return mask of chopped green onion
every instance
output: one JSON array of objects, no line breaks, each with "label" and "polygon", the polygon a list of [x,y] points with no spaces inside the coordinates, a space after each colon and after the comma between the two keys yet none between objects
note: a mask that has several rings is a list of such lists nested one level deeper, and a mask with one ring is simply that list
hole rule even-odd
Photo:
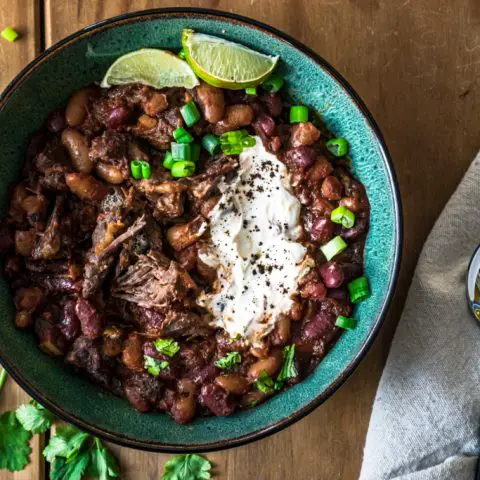
[{"label": "chopped green onion", "polygon": [[175,162],[172,167],[171,172],[172,176],[178,178],[190,176],[195,172],[195,163],[190,161],[182,161],[178,162]]},{"label": "chopped green onion", "polygon": [[192,157],[191,145],[189,144],[175,143],[171,143],[171,149],[173,157],[175,161],[190,161]]},{"label": "chopped green onion", "polygon": [[279,91],[282,87],[284,83],[284,79],[278,75],[273,74],[262,84],[262,88],[266,91],[270,93],[275,93]]},{"label": "chopped green onion", "polygon": [[178,52],[177,56],[184,60],[186,59],[186,53],[184,48],[183,48]]},{"label": "chopped green onion", "polygon": [[243,139],[247,136],[248,136],[248,132],[247,131],[242,129],[243,130],[230,131],[220,135],[219,140],[221,144],[240,144]]},{"label": "chopped green onion", "polygon": [[142,162],[137,160],[135,160],[130,163],[130,167],[131,173],[133,178],[138,180],[142,178]]},{"label": "chopped green onion", "polygon": [[251,147],[255,145],[256,141],[254,137],[250,136],[246,130],[240,130],[236,131],[232,131],[222,134],[219,138],[220,143],[222,152],[228,155],[234,155],[242,153],[244,147]]},{"label": "chopped green onion", "polygon": [[357,323],[355,319],[342,316],[338,316],[335,324],[336,326],[346,330],[351,330],[355,328]]},{"label": "chopped green onion", "polygon": [[338,208],[334,209],[331,213],[331,221],[335,223],[340,224],[346,228],[350,228],[354,226],[355,220],[355,214],[343,206],[339,206]]},{"label": "chopped green onion", "polygon": [[174,130],[173,135],[176,141],[179,143],[187,144],[193,142],[193,137],[188,131],[181,127]]},{"label": "chopped green onion", "polygon": [[356,304],[361,302],[369,298],[371,294],[369,285],[368,280],[364,275],[352,281],[348,284],[348,288],[350,295],[350,299],[352,303]]},{"label": "chopped green onion", "polygon": [[320,247],[321,250],[325,257],[329,261],[338,254],[345,250],[348,246],[341,236],[336,236],[326,244]]},{"label": "chopped green onion", "polygon": [[141,170],[142,178],[145,179],[150,179],[152,174],[151,171],[151,167],[149,163],[147,162],[143,162],[141,165]]},{"label": "chopped green onion", "polygon": [[163,165],[165,168],[170,170],[175,161],[171,152],[170,151],[166,153],[163,161]]},{"label": "chopped green onion", "polygon": [[349,144],[345,138],[340,137],[336,138],[330,140],[326,142],[326,147],[333,155],[337,157],[341,157],[347,155],[349,151]]},{"label": "chopped green onion", "polygon": [[308,122],[308,115],[309,117],[308,107],[304,106],[292,106],[290,109],[290,123],[303,123]]},{"label": "chopped green onion", "polygon": [[241,143],[243,147],[251,147],[255,146],[256,142],[255,138],[249,135],[249,136],[243,138]]},{"label": "chopped green onion", "polygon": [[257,88],[255,87],[248,87],[250,88],[246,88],[245,91],[247,95],[257,95]]},{"label": "chopped green onion", "polygon": [[184,105],[180,110],[182,116],[187,126],[191,127],[200,120],[201,116],[196,105],[192,99],[191,101]]},{"label": "chopped green onion", "polygon": [[19,34],[11,27],[6,27],[0,34],[4,39],[8,41],[13,43],[19,36]]},{"label": "chopped green onion", "polygon": [[201,148],[199,144],[191,144],[191,161],[196,162],[199,160],[201,151]]},{"label": "chopped green onion", "polygon": [[215,135],[211,134],[208,134],[203,137],[202,142],[203,147],[212,155],[214,155],[220,151],[220,143],[218,139]]}]

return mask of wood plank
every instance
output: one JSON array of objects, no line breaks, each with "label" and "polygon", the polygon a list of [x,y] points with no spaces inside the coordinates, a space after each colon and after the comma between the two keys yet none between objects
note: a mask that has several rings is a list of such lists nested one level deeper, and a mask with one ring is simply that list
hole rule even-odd
[{"label": "wood plank", "polygon": [[[0,31],[7,26],[11,26],[23,36],[12,44],[0,38],[0,91],[4,88],[7,84],[21,69],[39,53],[40,45],[39,12],[39,2],[35,0],[17,0],[13,2],[6,0],[0,0]],[[43,479],[43,460],[41,455],[43,440],[38,434],[31,442],[32,450],[29,466],[23,472],[10,473],[5,470],[0,470],[0,480],[31,480]],[[29,398],[10,377],[0,395],[0,412],[16,409],[20,404],[28,402]]]},{"label": "wood plank", "polygon": [[[189,0],[175,3],[182,6],[198,6],[222,9],[253,17],[283,30],[309,45],[338,68],[366,101],[383,130],[397,169],[404,204],[405,222],[405,249],[399,289],[386,325],[365,361],[341,390],[322,407],[305,419],[281,433],[252,445],[209,455],[216,463],[222,479],[333,479],[352,480],[358,477],[364,441],[374,395],[395,326],[398,320],[416,260],[427,234],[479,147],[477,122],[480,112],[480,7],[477,0],[405,0],[394,2],[387,0],[358,0],[347,2],[340,0],[250,0],[246,2],[231,0]],[[46,0],[46,37],[49,44],[86,25],[114,15],[146,8],[172,6],[169,2],[150,0],[118,0],[112,3],[93,0]],[[144,453],[112,447],[119,455],[128,479],[144,477],[157,478],[167,456]]]}]

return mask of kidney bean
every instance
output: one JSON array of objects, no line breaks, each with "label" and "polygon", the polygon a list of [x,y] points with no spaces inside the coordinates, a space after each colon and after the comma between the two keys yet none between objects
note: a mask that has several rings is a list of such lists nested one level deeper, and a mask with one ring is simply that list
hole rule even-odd
[{"label": "kidney bean", "polygon": [[46,122],[46,129],[53,133],[57,133],[61,131],[67,127],[65,116],[65,111],[61,109],[52,112],[49,115]]},{"label": "kidney bean", "polygon": [[303,304],[299,302],[294,302],[289,313],[290,317],[293,321],[298,321],[302,319],[303,317],[303,313],[304,307],[303,309]]},{"label": "kidney bean", "polygon": [[329,289],[328,292],[328,298],[334,299],[342,304],[348,304],[349,302],[349,295],[346,289],[344,288],[336,288],[334,289]]},{"label": "kidney bean", "polygon": [[291,319],[289,315],[282,314],[279,318],[276,326],[274,330],[271,335],[271,341],[272,345],[281,346],[285,345],[289,341],[291,337]]},{"label": "kidney bean", "polygon": [[36,242],[36,233],[34,229],[31,229],[27,231],[16,230],[15,235],[15,250],[18,255],[26,257],[31,256],[31,254]]},{"label": "kidney bean", "polygon": [[92,161],[89,157],[89,149],[88,144],[84,136],[78,131],[72,128],[66,128],[61,135],[61,139],[63,144],[69,152],[72,163],[76,170],[82,173],[90,173],[92,170],[94,165]]},{"label": "kidney bean", "polygon": [[113,130],[117,130],[125,126],[128,122],[132,113],[132,112],[128,107],[124,106],[120,106],[113,109],[110,113],[107,120],[108,127]]},{"label": "kidney bean", "polygon": [[251,106],[244,104],[239,104],[235,105],[226,106],[223,118],[213,126],[213,132],[219,135],[231,130],[235,130],[243,126],[247,126],[251,124],[254,118],[254,112]]},{"label": "kidney bean", "polygon": [[201,83],[196,89],[199,105],[205,119],[210,123],[215,123],[219,121],[223,118],[225,109],[225,100],[223,90],[210,85],[202,81]]},{"label": "kidney bean", "polygon": [[75,308],[75,311],[80,322],[81,328],[83,335],[91,339],[95,339],[101,336],[103,332],[105,323],[103,316],[99,314],[95,308],[88,300],[82,298],[78,298]]},{"label": "kidney bean", "polygon": [[196,398],[192,395],[186,395],[188,396],[181,397],[175,401],[170,411],[173,418],[177,423],[181,424],[185,424],[191,421],[195,414],[196,408]]},{"label": "kidney bean", "polygon": [[210,364],[197,371],[195,371],[191,378],[196,384],[200,385],[209,382],[213,381],[218,374],[219,370],[214,364]]},{"label": "kidney bean", "polygon": [[240,406],[245,408],[248,407],[252,407],[257,405],[263,401],[269,396],[261,391],[257,391],[253,390],[253,391],[248,392],[241,397],[240,402]]},{"label": "kidney bean", "polygon": [[235,374],[224,374],[226,375],[221,375],[215,378],[215,382],[228,392],[237,395],[245,393],[248,391],[250,385],[247,379],[241,375]]},{"label": "kidney bean", "polygon": [[126,367],[133,371],[140,372],[144,371],[143,346],[143,342],[141,337],[138,333],[132,332],[128,337],[125,342],[124,348],[122,354],[122,360]]},{"label": "kidney bean", "polygon": [[17,328],[24,329],[28,328],[33,324],[32,313],[28,311],[24,310],[16,311],[14,323]]},{"label": "kidney bean", "polygon": [[342,186],[340,182],[336,177],[332,176],[327,176],[324,180],[321,187],[321,193],[323,197],[329,200],[340,200],[342,197]]},{"label": "kidney bean", "polygon": [[115,184],[119,184],[123,182],[128,177],[124,176],[120,168],[113,165],[104,163],[102,162],[98,162],[95,168],[97,175],[108,183]]},{"label": "kidney bean", "polygon": [[315,183],[319,182],[325,178],[332,173],[333,169],[331,164],[326,157],[322,155],[317,157],[315,162],[308,172],[307,176],[310,182]]},{"label": "kidney bean", "polygon": [[280,93],[275,93],[273,94],[265,94],[260,97],[267,107],[270,115],[275,117],[281,115],[283,108],[283,101]]},{"label": "kidney bean", "polygon": [[323,310],[318,311],[310,321],[303,327],[303,331],[302,335],[304,339],[309,340],[317,340],[321,338],[326,338],[332,331],[335,327],[336,317],[334,313]]},{"label": "kidney bean", "polygon": [[292,128],[290,142],[293,147],[296,147],[304,145],[311,145],[315,143],[320,137],[320,131],[310,122],[303,123],[296,123]]},{"label": "kidney bean", "polygon": [[342,227],[340,234],[344,239],[349,240],[354,240],[361,236],[367,231],[368,223],[368,218],[357,217],[355,223],[353,227],[349,228]]},{"label": "kidney bean", "polygon": [[253,124],[254,129],[259,130],[268,137],[274,136],[276,126],[274,120],[269,116],[262,114],[258,116],[258,117]]},{"label": "kidney bean", "polygon": [[251,366],[248,372],[249,377],[254,380],[258,378],[264,370],[269,376],[273,376],[280,368],[283,362],[283,357],[282,353],[280,349],[273,349],[269,356],[265,358],[258,361]]},{"label": "kidney bean", "polygon": [[316,152],[311,148],[307,146],[301,146],[293,148],[286,151],[284,155],[283,159],[288,168],[298,167],[301,168],[306,169],[310,167],[314,164],[316,157]]},{"label": "kidney bean", "polygon": [[107,186],[102,182],[89,175],[85,174],[70,173],[66,175],[66,183],[70,190],[82,200],[90,200],[98,202],[101,202],[108,192]]},{"label": "kidney bean", "polygon": [[110,357],[114,357],[118,356],[122,352],[122,348],[124,335],[124,331],[122,328],[115,326],[109,326],[103,333],[103,351],[106,356]]},{"label": "kidney bean", "polygon": [[234,412],[235,406],[229,393],[216,384],[211,383],[203,386],[201,390],[200,397],[203,404],[213,413],[218,416],[227,416]]},{"label": "kidney bean", "polygon": [[27,287],[25,288],[21,288],[16,291],[14,301],[17,310],[25,310],[30,312],[34,312],[41,304],[44,300],[45,296],[41,288],[37,287]]},{"label": "kidney bean", "polygon": [[67,105],[65,112],[65,119],[67,124],[71,127],[79,125],[83,122],[86,116],[87,112],[87,104],[89,96],[91,93],[91,88],[82,88],[74,93],[70,99]]},{"label": "kidney bean", "polygon": [[325,285],[319,280],[315,280],[317,281],[312,281],[305,284],[300,290],[300,294],[303,298],[307,298],[316,301],[322,300],[326,298],[326,293],[327,293]]},{"label": "kidney bean", "polygon": [[63,308],[62,319],[58,325],[61,332],[68,342],[73,342],[81,333],[81,329],[80,322],[75,311],[76,302],[73,300],[67,300]]},{"label": "kidney bean", "polygon": [[324,283],[327,288],[336,288],[340,287],[344,280],[344,275],[343,270],[340,264],[334,261],[330,261],[323,264],[319,267],[319,272],[322,279]]},{"label": "kidney bean", "polygon": [[319,217],[314,220],[310,228],[309,233],[313,240],[322,243],[322,244],[328,242],[333,236],[334,230],[334,226],[330,219],[323,217]]}]

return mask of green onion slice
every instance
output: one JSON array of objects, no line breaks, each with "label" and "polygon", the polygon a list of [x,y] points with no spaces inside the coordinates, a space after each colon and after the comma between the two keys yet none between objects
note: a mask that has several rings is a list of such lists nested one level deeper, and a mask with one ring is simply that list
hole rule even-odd
[{"label": "green onion slice", "polygon": [[220,142],[216,136],[212,134],[208,134],[203,137],[202,142],[203,147],[212,155],[219,153],[220,149]]},{"label": "green onion slice", "polygon": [[308,122],[308,115],[309,117],[308,107],[304,106],[292,106],[290,109],[290,123],[303,123]]},{"label": "green onion slice", "polygon": [[188,131],[181,127],[174,130],[173,135],[176,141],[179,143],[187,144],[193,142],[193,137]]},{"label": "green onion slice", "polygon": [[170,151],[166,153],[163,161],[163,165],[166,169],[170,170],[172,167],[175,161],[171,152]]},{"label": "green onion slice", "polygon": [[275,74],[273,74],[262,84],[262,88],[266,91],[270,93],[275,93],[279,91],[282,87],[284,83],[284,79],[280,76]]},{"label": "green onion slice", "polygon": [[171,150],[173,157],[174,161],[191,161],[192,157],[192,153],[191,146],[190,144],[175,143],[171,143]]},{"label": "green onion slice", "polygon": [[11,27],[6,27],[0,34],[4,39],[12,43],[19,37],[19,34]]},{"label": "green onion slice", "polygon": [[180,110],[182,116],[187,126],[190,127],[199,121],[201,117],[200,113],[194,101],[192,100],[184,105]]},{"label": "green onion slice", "polygon": [[347,330],[351,330],[355,328],[357,323],[355,319],[342,316],[338,316],[335,325],[343,329]]},{"label": "green onion slice", "polygon": [[141,165],[141,174],[143,179],[150,179],[152,174],[151,171],[151,167],[149,163],[145,162],[144,161]]},{"label": "green onion slice", "polygon": [[186,53],[184,48],[182,48],[178,53],[178,57],[179,57],[184,60],[186,59]]},{"label": "green onion slice", "polygon": [[348,284],[348,288],[350,295],[350,299],[352,303],[356,304],[361,302],[365,300],[370,297],[371,293],[368,280],[364,275],[352,281]]},{"label": "green onion slice", "polygon": [[338,254],[345,250],[348,246],[341,236],[336,236],[326,244],[320,247],[322,252],[328,261],[329,261]]},{"label": "green onion slice", "polygon": [[337,157],[341,157],[347,155],[349,151],[349,144],[345,138],[340,137],[336,138],[330,140],[326,142],[326,147],[333,155]]},{"label": "green onion slice", "polygon": [[191,161],[182,161],[178,162],[175,162],[172,167],[171,172],[172,176],[176,178],[188,177],[195,173],[195,163]]},{"label": "green onion slice", "polygon": [[137,160],[135,160],[130,163],[130,168],[132,177],[135,179],[141,179],[142,177],[142,162]]},{"label": "green onion slice", "polygon": [[342,205],[332,211],[331,216],[331,221],[335,223],[340,224],[346,228],[353,228],[355,221],[355,214]]},{"label": "green onion slice", "polygon": [[248,87],[250,88],[246,88],[245,91],[247,95],[257,95],[257,88],[255,87]]}]

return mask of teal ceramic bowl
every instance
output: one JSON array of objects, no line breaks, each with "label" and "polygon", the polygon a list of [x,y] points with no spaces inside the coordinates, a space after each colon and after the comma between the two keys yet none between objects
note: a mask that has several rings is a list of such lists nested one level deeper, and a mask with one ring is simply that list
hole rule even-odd
[{"label": "teal ceramic bowl", "polygon": [[166,414],[139,414],[124,400],[103,392],[98,387],[75,375],[62,361],[48,357],[37,348],[33,334],[15,329],[12,322],[14,310],[7,283],[0,277],[0,361],[17,382],[33,397],[61,418],[100,437],[131,447],[169,452],[205,451],[237,446],[278,431],[306,415],[332,395],[352,372],[364,356],[381,326],[394,291],[399,269],[402,240],[401,206],[393,166],[378,127],[364,104],[350,86],[325,60],[298,42],[271,27],[231,14],[199,9],[160,9],[122,16],[90,26],[58,43],[27,66],[7,88],[0,99],[0,214],[6,213],[8,186],[18,178],[29,136],[40,127],[49,112],[65,104],[70,95],[80,87],[101,79],[108,66],[120,55],[144,47],[157,47],[175,50],[180,48],[180,31],[186,27],[239,42],[263,52],[282,56],[280,70],[296,98],[320,112],[330,130],[350,141],[354,172],[365,185],[371,202],[371,227],[366,248],[366,272],[371,282],[372,296],[357,309],[358,327],[345,333],[312,375],[301,383],[261,405],[226,418],[214,417],[199,419],[189,426],[176,425]]}]

